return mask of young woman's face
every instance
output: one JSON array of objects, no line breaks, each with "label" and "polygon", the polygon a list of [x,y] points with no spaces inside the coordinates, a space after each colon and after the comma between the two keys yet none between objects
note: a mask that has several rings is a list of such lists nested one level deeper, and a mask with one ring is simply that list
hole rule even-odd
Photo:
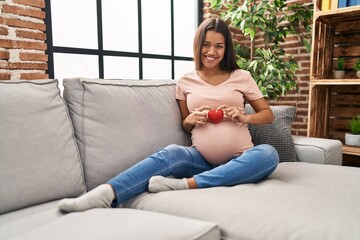
[{"label": "young woman's face", "polygon": [[219,65],[223,58],[225,53],[225,40],[224,36],[220,33],[211,30],[206,32],[205,39],[203,43],[202,42],[201,60],[205,68],[215,68],[219,67]]}]

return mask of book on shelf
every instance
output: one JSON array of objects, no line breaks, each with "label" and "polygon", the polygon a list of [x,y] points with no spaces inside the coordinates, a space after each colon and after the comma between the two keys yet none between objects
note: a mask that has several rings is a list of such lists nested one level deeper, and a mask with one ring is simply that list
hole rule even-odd
[{"label": "book on shelf", "polygon": [[330,0],[322,0],[321,9],[323,11],[329,10],[330,8]]},{"label": "book on shelf", "polygon": [[347,7],[347,0],[338,0],[338,8]]},{"label": "book on shelf", "polygon": [[339,8],[338,7],[338,0],[330,0],[330,8],[331,10]]},{"label": "book on shelf", "polygon": [[347,6],[351,6],[360,5],[360,0],[347,0]]}]

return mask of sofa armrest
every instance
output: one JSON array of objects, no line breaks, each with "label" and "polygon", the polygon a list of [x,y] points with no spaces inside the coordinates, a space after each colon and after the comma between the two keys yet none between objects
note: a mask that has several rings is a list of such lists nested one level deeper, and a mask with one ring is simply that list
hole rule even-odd
[{"label": "sofa armrest", "polygon": [[298,160],[298,161],[303,162],[325,164],[342,165],[342,144],[339,140],[319,138],[300,136],[296,136],[292,135]]}]

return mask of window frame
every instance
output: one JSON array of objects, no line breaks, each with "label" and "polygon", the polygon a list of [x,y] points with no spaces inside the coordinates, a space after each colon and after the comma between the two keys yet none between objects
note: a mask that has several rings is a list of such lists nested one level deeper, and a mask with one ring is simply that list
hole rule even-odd
[{"label": "window frame", "polygon": [[[51,0],[45,0],[45,8],[46,16],[45,20],[47,40],[46,39],[47,47],[46,53],[48,56],[48,68],[47,73],[50,78],[54,78],[54,53],[67,53],[98,56],[98,64],[99,74],[98,78],[104,79],[104,56],[127,57],[133,57],[138,58],[139,64],[139,79],[143,79],[143,59],[160,59],[171,60],[171,78],[175,79],[175,61],[179,60],[186,61],[193,61],[194,57],[189,57],[177,56],[174,54],[175,50],[174,41],[174,0],[170,0],[171,2],[171,54],[167,55],[151,54],[143,53],[142,46],[142,29],[141,0],[137,0],[138,8],[138,53],[121,51],[103,50],[102,9],[102,0],[96,0],[97,16],[97,31],[98,49],[92,49],[68,47],[56,46],[53,45],[51,9]],[[198,13],[197,26],[203,21],[203,0],[197,0],[197,9]]]}]

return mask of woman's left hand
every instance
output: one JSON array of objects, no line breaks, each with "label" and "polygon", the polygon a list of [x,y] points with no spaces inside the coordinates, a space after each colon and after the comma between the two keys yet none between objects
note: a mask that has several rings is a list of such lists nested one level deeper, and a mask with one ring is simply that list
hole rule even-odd
[{"label": "woman's left hand", "polygon": [[237,106],[229,106],[224,104],[220,106],[216,109],[221,109],[224,111],[225,115],[225,117],[234,122],[237,121],[241,123],[248,123],[249,121],[249,117],[251,116],[243,114]]}]

